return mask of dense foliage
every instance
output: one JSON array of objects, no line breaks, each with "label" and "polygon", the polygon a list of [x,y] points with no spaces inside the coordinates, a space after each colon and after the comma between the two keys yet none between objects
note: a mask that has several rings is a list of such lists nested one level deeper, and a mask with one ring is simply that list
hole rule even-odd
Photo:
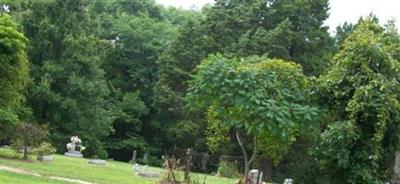
[{"label": "dense foliage", "polygon": [[1,15],[0,18],[0,89],[0,128],[4,128],[5,124],[12,124],[18,121],[19,117],[18,112],[24,108],[26,87],[29,79],[29,66],[26,55],[26,49],[28,40],[14,22],[12,21],[10,16],[6,15]]},{"label": "dense foliage", "polygon": [[[246,58],[240,60],[234,59],[227,59],[221,56],[211,56],[198,65],[195,74],[190,82],[190,86],[187,98],[190,103],[194,108],[199,109],[206,108],[209,115],[207,116],[210,123],[221,123],[223,127],[228,127],[232,129],[236,132],[237,140],[242,149],[245,160],[245,173],[247,173],[252,160],[260,152],[264,154],[269,158],[275,161],[279,161],[287,148],[295,139],[297,133],[304,124],[311,122],[311,117],[316,115],[316,109],[306,104],[309,90],[307,79],[302,73],[299,66],[290,62],[286,62],[282,60],[270,60],[256,57]],[[239,134],[238,130],[242,130],[253,139],[253,156],[249,158],[246,151]]]},{"label": "dense foliage", "polygon": [[106,106],[106,98],[110,93],[101,67],[103,63],[105,43],[95,36],[95,23],[90,19],[86,8],[89,2],[76,0],[69,1],[30,1],[20,4],[21,12],[17,12],[21,19],[21,23],[24,28],[26,35],[31,42],[28,53],[28,57],[32,65],[32,82],[29,89],[28,100],[33,110],[36,121],[49,124],[52,140],[60,151],[64,151],[64,146],[71,135],[81,135],[88,144],[88,154],[105,154],[101,140],[108,134],[111,129],[110,123],[112,118]]},{"label": "dense foliage", "polygon": [[382,179],[388,180],[392,171],[391,167],[395,151],[399,150],[400,112],[400,105],[399,101],[400,87],[398,74],[400,69],[398,51],[400,47],[399,36],[393,25],[390,25],[385,29],[380,26],[374,20],[368,19],[361,22],[345,41],[341,49],[334,57],[331,69],[319,79],[320,83],[321,100],[324,106],[329,109],[329,113],[326,130],[322,133],[318,153],[322,169],[329,177],[328,183],[382,183]]},{"label": "dense foliage", "polygon": [[[210,164],[215,171],[218,167],[218,157],[222,155],[245,156],[246,168],[236,165],[229,173],[254,166],[264,170],[267,177],[294,177],[297,181],[306,183],[380,183],[391,178],[394,153],[399,149],[399,86],[400,37],[392,21],[384,27],[380,26],[376,17],[372,16],[353,25],[346,23],[338,27],[335,35],[330,35],[324,21],[328,18],[329,0],[300,0],[216,0],[214,4],[197,11],[163,7],[152,0],[26,0],[0,0],[0,9],[0,143],[18,142],[15,134],[18,128],[45,125],[49,128],[49,141],[62,153],[71,135],[78,135],[86,146],[85,155],[129,161],[135,149],[140,157],[149,152],[154,163],[158,163],[161,155],[176,148],[194,148],[194,153],[211,151]],[[220,168],[229,167],[226,161]],[[37,146],[36,142],[29,145]]]},{"label": "dense foliage", "polygon": [[[162,55],[159,61],[158,77],[154,87],[154,104],[157,111],[157,122],[162,122],[161,126],[166,130],[172,130],[165,133],[174,135],[175,129],[182,129],[180,137],[189,137],[190,143],[200,150],[204,150],[204,132],[206,128],[206,121],[201,111],[189,111],[185,106],[184,97],[187,92],[189,76],[196,66],[210,54],[221,53],[227,57],[246,57],[252,55],[265,55],[271,58],[278,58],[293,61],[301,65],[307,75],[319,75],[328,64],[334,40],[328,34],[327,27],[323,25],[323,21],[328,17],[328,1],[324,0],[311,1],[293,0],[272,1],[254,0],[245,1],[237,0],[217,0],[214,6],[203,9],[203,16],[192,17],[179,31],[177,38],[171,43]],[[193,134],[193,129],[200,130],[193,136],[186,136]],[[168,145],[173,145],[177,140],[173,138]]]}]

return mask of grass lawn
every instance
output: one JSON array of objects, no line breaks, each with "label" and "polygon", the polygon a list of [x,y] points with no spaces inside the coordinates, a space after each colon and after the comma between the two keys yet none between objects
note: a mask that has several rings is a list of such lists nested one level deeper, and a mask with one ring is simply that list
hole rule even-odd
[{"label": "grass lawn", "polygon": [[36,176],[25,175],[23,174],[18,174],[10,172],[0,170],[0,183],[3,184],[70,184],[64,182],[50,179]]},{"label": "grass lawn", "polygon": [[[6,157],[13,157],[17,154],[13,150],[0,148],[0,165],[1,165],[29,170],[45,176],[56,176],[82,180],[102,184],[156,184],[160,179],[155,179],[145,178],[135,175],[132,168],[132,165],[127,163],[114,161],[107,161],[106,166],[96,166],[88,164],[88,159],[67,157],[62,155],[54,155],[54,161],[46,163],[37,161],[28,162],[12,159],[2,159],[1,156]],[[41,181],[42,178],[33,176],[29,176],[4,172],[0,172],[0,184],[30,183],[23,180],[27,180],[38,183],[63,183],[59,181],[51,181],[44,179]],[[212,184],[232,184],[236,180],[213,176],[207,176],[207,183]],[[149,171],[155,171],[165,173],[165,169],[149,167]],[[196,178],[203,178],[204,175],[196,174]]]}]

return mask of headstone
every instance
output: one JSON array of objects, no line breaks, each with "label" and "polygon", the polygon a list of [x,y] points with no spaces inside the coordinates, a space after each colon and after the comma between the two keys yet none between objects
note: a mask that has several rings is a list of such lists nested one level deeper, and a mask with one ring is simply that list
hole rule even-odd
[{"label": "headstone", "polygon": [[37,156],[37,160],[44,162],[49,162],[53,160],[53,156],[49,155],[40,155],[42,156]]},{"label": "headstone", "polygon": [[136,149],[135,151],[134,149],[132,156],[131,162],[134,163],[136,163],[137,153]]},{"label": "headstone", "polygon": [[209,154],[207,153],[203,153],[201,163],[201,169],[203,172],[207,172],[207,163],[209,158]]},{"label": "headstone", "polygon": [[71,143],[71,145],[70,149],[68,149],[67,153],[66,151],[64,155],[72,157],[83,157],[83,156],[80,151],[76,151],[75,148],[76,150],[76,145],[73,143]]},{"label": "headstone", "polygon": [[93,159],[88,161],[89,164],[98,165],[105,165],[106,163],[106,161],[105,160],[97,159]]},{"label": "headstone", "polygon": [[145,153],[143,157],[143,161],[146,165],[148,161],[148,153]]},{"label": "headstone", "polygon": [[262,184],[262,177],[263,173],[260,171],[256,169],[254,169],[249,172],[248,181],[249,184]]},{"label": "headstone", "polygon": [[160,172],[152,172],[148,171],[148,166],[146,165],[142,167],[138,164],[136,162],[133,166],[133,167],[135,174],[143,177],[154,178],[160,178],[161,174]]},{"label": "headstone", "polygon": [[72,157],[83,157],[83,156],[80,151],[81,150],[77,151],[76,148],[77,144],[82,147],[81,142],[81,141],[78,136],[72,136],[70,140],[71,140],[71,142],[67,144],[67,148],[68,150],[64,155]]},{"label": "headstone", "polygon": [[400,184],[400,153],[399,151],[395,153],[395,161],[393,170],[394,174],[393,172],[393,178],[390,183],[393,184]]},{"label": "headstone", "polygon": [[133,167],[134,170],[137,175],[140,170],[140,165],[136,163],[135,163]]},{"label": "headstone", "polygon": [[289,179],[285,179],[284,181],[284,184],[293,184],[293,179],[287,178]]},{"label": "headstone", "polygon": [[143,177],[152,178],[160,178],[161,174],[160,172],[150,172],[140,171],[136,174]]}]

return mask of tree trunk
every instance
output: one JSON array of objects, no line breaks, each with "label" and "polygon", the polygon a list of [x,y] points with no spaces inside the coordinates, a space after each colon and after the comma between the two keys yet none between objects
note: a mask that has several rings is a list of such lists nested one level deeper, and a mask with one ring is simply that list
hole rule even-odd
[{"label": "tree trunk", "polygon": [[186,160],[185,167],[184,176],[185,184],[189,184],[190,182],[190,173],[192,162],[191,164],[192,160],[192,151],[189,147],[189,149],[187,149],[186,156]]},{"label": "tree trunk", "polygon": [[242,151],[242,153],[244,157],[244,183],[247,184],[248,173],[249,171],[248,156],[247,152],[242,142],[241,141],[239,134],[238,130],[237,132],[236,130],[236,137],[239,145]]},{"label": "tree trunk", "polygon": [[236,137],[239,145],[242,151],[244,158],[244,167],[245,165],[244,172],[244,183],[247,184],[248,182],[248,176],[250,164],[252,163],[256,156],[257,149],[256,144],[256,137],[254,137],[253,142],[253,152],[250,158],[248,158],[248,154],[245,147],[242,142],[240,138],[239,132],[237,130],[236,133]]}]

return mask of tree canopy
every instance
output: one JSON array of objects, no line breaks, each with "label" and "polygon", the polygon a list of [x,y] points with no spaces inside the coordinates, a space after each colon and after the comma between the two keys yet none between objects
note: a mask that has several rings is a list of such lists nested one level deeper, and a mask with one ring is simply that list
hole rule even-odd
[{"label": "tree canopy", "polygon": [[25,99],[26,89],[29,78],[29,65],[26,54],[26,50],[28,41],[15,22],[12,21],[10,16],[6,14],[1,14],[0,17],[0,89],[0,126],[3,124],[13,124],[19,122],[18,112],[25,106]]},{"label": "tree canopy", "polygon": [[[227,127],[235,131],[242,130],[249,136],[254,138],[253,146],[258,146],[256,142],[262,142],[264,150],[260,150],[270,158],[276,161],[280,159],[284,149],[288,147],[294,140],[297,133],[304,124],[311,123],[312,117],[316,115],[317,109],[307,104],[309,92],[308,82],[306,78],[302,73],[301,69],[297,64],[276,59],[269,59],[253,57],[240,59],[227,59],[219,55],[215,56],[211,56],[198,65],[191,81],[187,98],[190,104],[197,109],[207,109],[209,121],[215,121],[222,124],[221,127]],[[242,144],[238,134],[237,132],[237,137],[239,144]],[[253,155],[256,154],[257,148],[253,149]],[[281,145],[276,149],[275,145]],[[248,159],[245,153],[246,162]]]},{"label": "tree canopy", "polygon": [[368,18],[359,24],[344,42],[342,48],[334,57],[331,69],[319,79],[323,105],[329,109],[329,121],[327,121],[327,129],[322,133],[319,148],[321,166],[329,176],[331,183],[381,183],[381,178],[390,178],[392,160],[395,151],[399,149],[399,124],[399,78],[399,58],[397,52],[399,48],[399,36],[392,25],[386,28],[381,27],[372,18]]},{"label": "tree canopy", "polygon": [[[202,16],[192,16],[179,31],[177,37],[163,53],[159,60],[157,80],[154,86],[154,106],[157,113],[155,122],[162,122],[162,128],[169,130],[183,123],[194,126],[198,125],[202,128],[206,127],[204,117],[197,112],[189,112],[183,99],[187,92],[188,82],[191,73],[197,65],[211,54],[221,53],[228,58],[237,57],[247,57],[251,55],[265,55],[271,58],[276,58],[293,61],[301,65],[307,75],[318,75],[328,65],[334,40],[329,36],[328,28],[322,24],[328,16],[328,0],[308,1],[297,0],[271,1],[252,0],[248,1],[217,0],[213,7],[205,7],[202,11]],[[202,140],[196,139],[191,142],[201,142]]]},{"label": "tree canopy", "polygon": [[[232,173],[246,171],[252,166],[263,170],[267,179],[280,180],[291,176],[299,183],[380,183],[388,181],[392,174],[393,157],[399,149],[400,86],[399,81],[400,37],[393,20],[381,27],[376,16],[361,19],[355,25],[346,23],[338,27],[336,34],[331,34],[324,23],[329,15],[329,0],[218,0],[200,10],[186,10],[159,5],[155,0],[0,0],[0,125],[0,144],[8,144],[24,138],[27,143],[30,136],[20,135],[13,137],[7,133],[15,134],[18,123],[29,128],[37,125],[49,128],[49,141],[62,153],[71,135],[79,136],[87,147],[84,157],[110,158],[126,161],[131,160],[133,150],[140,156],[149,154],[148,164],[161,166],[161,155],[181,149],[192,148],[194,155],[210,156],[210,163],[201,162],[202,168],[193,170],[213,172],[228,167]],[[244,157],[245,167],[229,167],[236,162],[229,163],[222,159],[224,155],[230,155],[238,161]]]}]

